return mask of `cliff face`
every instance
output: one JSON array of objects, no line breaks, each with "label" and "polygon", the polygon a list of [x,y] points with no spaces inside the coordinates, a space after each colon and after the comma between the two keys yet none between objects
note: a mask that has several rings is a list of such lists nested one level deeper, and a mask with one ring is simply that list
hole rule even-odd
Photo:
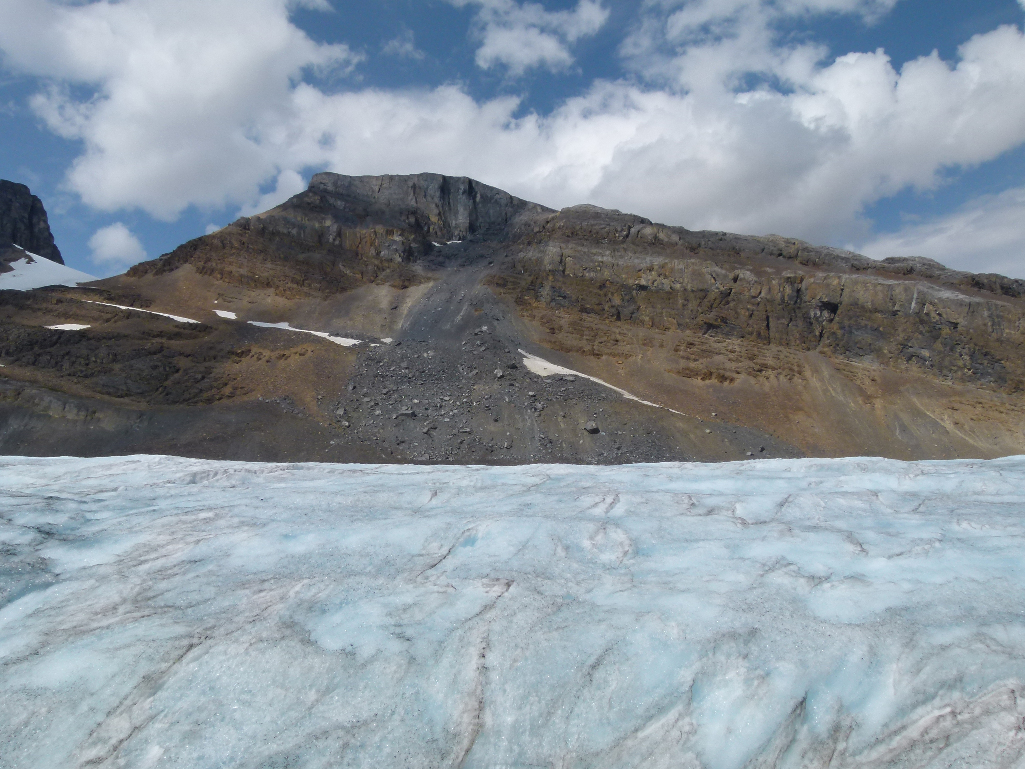
[{"label": "cliff face", "polygon": [[591,207],[575,207],[552,217],[522,241],[512,269],[495,283],[528,311],[532,304],[576,311],[611,323],[626,322],[663,330],[683,330],[714,338],[742,340],[826,354],[896,368],[908,368],[949,381],[979,383],[1015,392],[1025,390],[1025,304],[1020,299],[1025,283],[1000,276],[981,276],[949,270],[925,259],[894,259],[878,262],[856,254],[772,236],[762,238],[685,230],[650,224],[647,220]]},{"label": "cliff face", "polygon": [[503,191],[465,177],[449,177],[436,174],[421,174],[410,176],[374,176],[352,177],[329,173],[314,175],[308,192],[293,199],[286,206],[289,211],[308,204],[326,210],[339,222],[360,228],[366,222],[419,233],[427,240],[444,243],[476,236],[502,237],[517,219],[525,214],[555,213],[543,207],[515,197]]},{"label": "cliff face", "polygon": [[8,250],[13,243],[28,251],[60,264],[65,264],[50,230],[46,212],[40,199],[31,193],[27,186],[5,180],[0,180],[0,250]]}]

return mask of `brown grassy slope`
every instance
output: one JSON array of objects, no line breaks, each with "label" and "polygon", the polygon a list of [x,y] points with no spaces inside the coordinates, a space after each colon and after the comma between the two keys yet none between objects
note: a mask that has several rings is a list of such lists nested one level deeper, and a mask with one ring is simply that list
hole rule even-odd
[{"label": "brown grassy slope", "polygon": [[894,367],[765,343],[648,325],[642,322],[616,321],[574,308],[557,308],[509,290],[510,282],[499,279],[499,290],[518,311],[524,334],[556,353],[566,365],[601,378],[639,396],[716,424],[731,423],[765,431],[813,456],[879,455],[902,459],[992,457],[1025,453],[1025,398],[1004,388],[939,380],[928,372],[908,365]]},{"label": "brown grassy slope", "polygon": [[[334,390],[344,378],[356,355],[350,350],[310,336],[263,329],[215,318],[206,323],[193,324],[82,302],[78,292],[55,290],[28,292],[0,292],[0,360],[4,362],[3,376],[82,397],[97,397],[129,407],[196,406],[269,398],[288,398],[311,407],[317,391]],[[77,331],[50,330],[46,326],[68,323],[90,325],[88,329]]]}]

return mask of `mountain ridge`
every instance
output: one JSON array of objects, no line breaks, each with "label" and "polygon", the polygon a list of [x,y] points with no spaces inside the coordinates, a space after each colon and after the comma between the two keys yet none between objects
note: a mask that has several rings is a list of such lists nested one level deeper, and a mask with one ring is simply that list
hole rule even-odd
[{"label": "mountain ridge", "polygon": [[[468,178],[436,175],[353,177],[318,173],[307,190],[266,212],[245,218],[86,289],[56,289],[7,301],[8,328],[0,333],[9,426],[0,451],[50,452],[56,443],[83,452],[150,450],[212,458],[463,463],[706,461],[760,457],[880,455],[904,459],[997,456],[1025,452],[1025,307],[1020,280],[958,272],[919,257],[882,260],[778,236],[747,236],[661,225],[639,216],[583,204],[555,211]],[[118,307],[146,309],[197,320],[190,325]],[[190,427],[179,436],[167,433],[174,414]],[[298,331],[313,331],[356,346],[344,346]],[[72,420],[49,405],[63,397]],[[91,326],[63,333],[43,326]]]}]

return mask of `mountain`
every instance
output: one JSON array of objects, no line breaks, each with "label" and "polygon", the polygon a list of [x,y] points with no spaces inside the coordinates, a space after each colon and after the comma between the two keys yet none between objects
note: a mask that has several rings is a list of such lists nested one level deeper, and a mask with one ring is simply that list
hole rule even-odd
[{"label": "mountain", "polygon": [[26,251],[62,265],[63,259],[50,230],[47,215],[41,200],[30,192],[29,188],[22,184],[0,179],[0,273],[6,272],[4,265],[18,255],[10,253],[11,245],[19,246]]},{"label": "mountain", "polygon": [[[596,462],[870,455],[907,459],[1000,456],[1025,452],[1025,281],[954,271],[921,257],[882,260],[773,235],[758,237],[664,226],[636,216],[585,205],[554,211],[469,179],[434,175],[363,177],[317,174],[306,191],[264,214],[245,218],[120,275],[83,288],[0,294],[2,452],[15,453],[161,452],[212,458],[465,463]],[[90,326],[73,332],[46,326]]]}]

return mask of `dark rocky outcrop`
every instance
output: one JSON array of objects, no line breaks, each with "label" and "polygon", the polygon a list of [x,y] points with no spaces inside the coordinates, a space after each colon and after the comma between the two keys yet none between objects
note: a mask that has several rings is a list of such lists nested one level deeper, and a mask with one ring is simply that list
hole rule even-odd
[{"label": "dark rocky outcrop", "polygon": [[41,200],[30,192],[26,185],[0,179],[0,252],[9,252],[12,245],[16,245],[28,251],[60,264],[64,264],[61,254],[55,243],[49,227],[47,215]]},{"label": "dark rocky outcrop", "polygon": [[411,176],[346,176],[330,173],[322,173],[314,176],[307,192],[295,197],[282,207],[286,212],[309,207],[330,213],[336,224],[357,229],[372,225],[419,233],[424,239],[437,242],[461,240],[474,236],[500,237],[523,214],[554,213],[549,209],[515,197],[503,191],[468,178],[425,173]]}]

